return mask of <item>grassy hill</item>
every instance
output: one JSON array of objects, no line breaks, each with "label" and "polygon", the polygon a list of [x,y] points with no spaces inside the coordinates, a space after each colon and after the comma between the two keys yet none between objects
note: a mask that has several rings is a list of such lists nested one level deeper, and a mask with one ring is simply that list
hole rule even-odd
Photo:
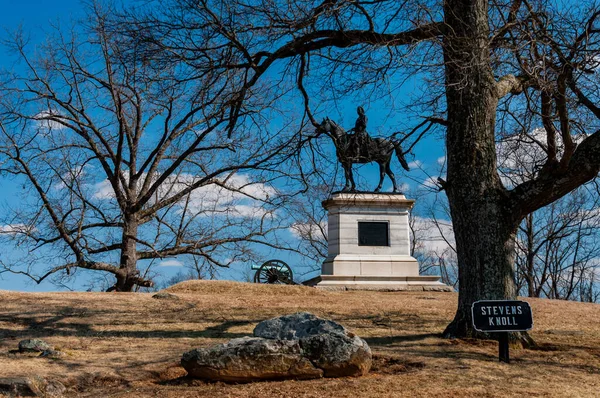
[{"label": "grassy hill", "polygon": [[[215,281],[183,282],[168,289],[182,300],[156,300],[149,294],[117,293],[21,293],[0,291],[0,377],[39,375],[61,381],[68,387],[70,396],[87,397],[411,397],[494,397],[517,396],[545,397],[564,396],[600,396],[600,305],[528,298],[534,313],[533,337],[540,346],[534,350],[511,350],[512,364],[500,364],[497,358],[497,342],[491,341],[444,340],[439,336],[454,314],[457,298],[456,293],[412,292],[325,292],[302,286],[274,286]],[[179,363],[182,353],[196,347],[209,345],[251,334],[256,323],[266,318],[298,311],[307,311],[339,322],[367,340],[374,353],[374,367],[367,377],[300,381],[266,382],[241,385],[210,383],[187,379]],[[9,352],[17,348],[18,341],[27,338],[42,338],[67,354],[58,359],[19,356]]]}]

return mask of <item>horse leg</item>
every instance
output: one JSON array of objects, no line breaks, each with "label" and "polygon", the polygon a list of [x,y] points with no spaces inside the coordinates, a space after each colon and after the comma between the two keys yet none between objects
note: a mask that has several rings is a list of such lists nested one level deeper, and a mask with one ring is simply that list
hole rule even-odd
[{"label": "horse leg", "polygon": [[393,192],[394,192],[403,193],[398,191],[397,185],[394,173],[392,171],[390,165],[390,160],[389,158],[385,166],[387,175],[389,176],[392,182],[393,186]]},{"label": "horse leg", "polygon": [[342,192],[346,192],[350,190],[349,189],[350,179],[348,170],[345,164],[343,166],[345,178],[345,185],[343,189],[342,188]]},{"label": "horse leg", "polygon": [[[352,172],[352,168],[351,170],[352,165],[344,164],[343,163],[343,167],[345,175],[345,181],[346,179],[345,185],[342,191],[342,192],[346,192],[350,191],[354,189],[354,182]],[[350,184],[352,184],[351,186],[350,188]]]},{"label": "horse leg", "polygon": [[349,178],[351,185],[350,191],[352,192],[356,191],[356,187],[355,182],[353,178],[352,164],[351,162],[348,166],[348,172]]},{"label": "horse leg", "polygon": [[378,192],[381,190],[385,174],[385,167],[383,163],[378,163],[380,171],[380,178],[379,183],[377,187],[374,192]]}]

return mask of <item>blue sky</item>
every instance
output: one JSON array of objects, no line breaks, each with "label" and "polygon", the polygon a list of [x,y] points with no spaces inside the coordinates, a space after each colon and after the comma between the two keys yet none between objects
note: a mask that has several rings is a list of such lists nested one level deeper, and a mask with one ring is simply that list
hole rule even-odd
[{"label": "blue sky", "polygon": [[[23,0],[19,1],[3,0],[0,24],[5,38],[7,32],[22,26],[25,31],[30,33],[34,43],[43,40],[45,31],[51,23],[58,21],[65,23],[83,16],[84,4],[77,0]],[[444,156],[442,141],[432,137],[426,139],[415,148],[415,155],[422,168],[430,171],[435,178],[439,159]],[[0,276],[0,289],[35,291],[57,290],[57,287],[49,283],[37,285],[23,277],[4,274]],[[389,111],[382,112],[376,103],[365,106],[369,121],[368,129],[371,133],[386,135],[394,131],[384,127],[390,122]],[[355,109],[357,104],[349,101],[340,105],[341,110],[330,110],[332,114],[319,113],[318,118],[328,116],[338,121],[347,129],[353,126],[356,115]],[[392,167],[400,184],[407,183],[413,191],[428,177],[417,167],[413,167],[413,171],[407,174],[400,167],[394,159]],[[10,207],[18,198],[17,191],[23,189],[12,182],[0,179],[0,209]],[[354,172],[359,176],[357,182],[364,184],[368,178],[368,188],[374,188],[378,177],[376,165],[357,167]],[[248,267],[243,269],[225,270],[220,273],[220,278],[231,279],[245,279]],[[283,253],[272,253],[265,253],[265,260],[272,257],[284,259],[293,265],[298,259]],[[158,271],[166,277],[180,271],[181,267],[173,266],[169,267],[159,267]],[[0,59],[0,68],[8,67],[8,58],[4,50]],[[77,289],[83,289],[86,281],[82,278],[73,286]],[[390,182],[386,179],[384,190],[392,189]],[[10,252],[13,248],[3,248],[4,253]],[[326,198],[315,198],[319,201]],[[409,163],[414,159],[408,158]],[[406,195],[410,197],[410,190]]]},{"label": "blue sky", "polygon": [[49,23],[58,19],[66,21],[81,14],[83,9],[81,1],[77,0],[2,0],[2,13],[0,16],[0,26],[5,29],[13,29],[17,27],[21,24],[27,29],[35,29],[47,27]]}]

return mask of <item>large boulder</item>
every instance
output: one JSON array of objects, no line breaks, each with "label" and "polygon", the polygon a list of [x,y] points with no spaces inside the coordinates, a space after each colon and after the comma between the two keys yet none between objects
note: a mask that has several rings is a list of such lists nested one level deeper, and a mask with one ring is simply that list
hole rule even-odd
[{"label": "large boulder", "polygon": [[301,349],[297,340],[273,340],[260,338],[244,337],[231,340],[227,343],[206,348],[196,349],[184,354],[181,361],[182,365],[188,372],[190,376],[205,379],[232,382],[245,382],[262,380],[285,379],[291,378],[298,379],[322,378],[323,371],[317,368],[306,358],[302,356]]},{"label": "large boulder", "polygon": [[303,312],[282,316],[263,321],[254,328],[254,336],[275,339],[298,339],[304,355],[317,367],[323,370],[325,377],[360,376],[367,374],[371,368],[372,360],[372,354],[368,345],[364,340],[350,332],[341,325],[333,321],[320,318],[310,313]]},{"label": "large boulder", "polygon": [[193,350],[184,354],[181,363],[191,376],[204,379],[231,382],[246,382],[271,379],[306,379],[324,377],[359,376],[365,375],[370,369],[372,361],[371,351],[366,342],[335,322],[317,317],[309,313],[296,313],[267,320],[258,324],[254,331],[254,337],[246,337],[232,340],[225,344]]}]

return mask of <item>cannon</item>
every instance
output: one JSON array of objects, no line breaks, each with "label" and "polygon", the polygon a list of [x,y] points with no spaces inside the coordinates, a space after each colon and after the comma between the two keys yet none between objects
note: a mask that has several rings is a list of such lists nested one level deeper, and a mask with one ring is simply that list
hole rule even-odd
[{"label": "cannon", "polygon": [[252,270],[256,270],[254,277],[254,283],[271,284],[285,284],[292,285],[296,284],[293,279],[293,272],[290,266],[281,260],[272,259],[274,260],[269,260],[260,265],[252,266]]}]

